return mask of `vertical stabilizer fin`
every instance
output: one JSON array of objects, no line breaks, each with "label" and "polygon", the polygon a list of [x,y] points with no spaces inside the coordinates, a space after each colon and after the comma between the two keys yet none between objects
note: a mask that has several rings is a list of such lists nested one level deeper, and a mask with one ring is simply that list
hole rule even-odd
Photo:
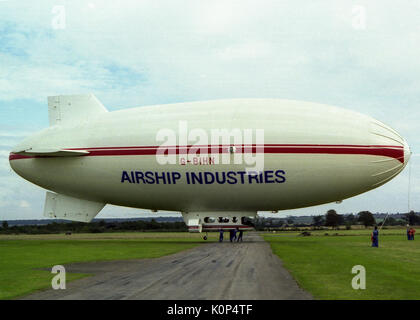
[{"label": "vertical stabilizer fin", "polygon": [[86,94],[84,95],[68,95],[52,96],[48,97],[48,102],[49,120],[50,126],[57,125],[71,125],[86,121],[103,113],[107,112],[107,110],[97,98],[92,94]]},{"label": "vertical stabilizer fin", "polygon": [[53,193],[51,192],[47,192],[44,210],[44,216],[54,219],[62,219],[74,221],[85,222],[89,222],[102,210],[106,203],[97,202],[75,198],[60,194]]}]

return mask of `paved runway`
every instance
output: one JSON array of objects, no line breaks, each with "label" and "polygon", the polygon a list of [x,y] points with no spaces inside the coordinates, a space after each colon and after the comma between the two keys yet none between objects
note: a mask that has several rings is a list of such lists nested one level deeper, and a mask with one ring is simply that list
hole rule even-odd
[{"label": "paved runway", "polygon": [[244,243],[211,243],[204,244],[192,249],[168,256],[151,259],[82,263],[69,264],[65,266],[67,272],[88,273],[93,273],[94,276],[67,283],[67,290],[47,290],[24,297],[24,299],[139,299],[164,300],[168,299],[183,300],[205,300],[212,299],[216,300],[235,299],[312,299],[311,295],[301,289],[286,270],[282,266],[280,259],[272,253],[270,246],[257,233],[244,233]]}]

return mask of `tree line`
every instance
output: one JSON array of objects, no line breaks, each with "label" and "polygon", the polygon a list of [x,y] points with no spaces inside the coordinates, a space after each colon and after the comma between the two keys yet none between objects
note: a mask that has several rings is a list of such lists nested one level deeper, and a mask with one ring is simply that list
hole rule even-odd
[{"label": "tree line", "polygon": [[[99,233],[106,232],[149,231],[172,232],[186,232],[188,229],[184,222],[160,222],[153,219],[149,221],[141,220],[117,222],[105,222],[104,220],[87,223],[78,222],[64,223],[53,222],[46,225],[31,225],[9,226],[7,221],[3,221],[0,228],[0,234],[46,234],[69,233]],[[324,215],[313,216],[311,225],[315,227],[320,227],[324,226],[331,227],[345,226],[349,229],[352,225],[361,224],[367,227],[376,225],[377,223],[372,213],[368,211],[362,211],[355,215],[351,214],[347,215],[339,215],[336,211],[331,209]],[[404,225],[408,224],[413,225],[420,225],[420,216],[413,211],[405,215],[405,220],[397,220],[389,216],[386,220],[384,225],[389,226]],[[265,226],[263,220],[256,218],[254,222],[257,230],[264,230]],[[296,225],[293,220],[289,218],[284,222],[288,225]]]},{"label": "tree line", "polygon": [[97,222],[85,223],[81,222],[61,223],[54,222],[46,225],[32,225],[10,226],[8,225],[7,221],[3,221],[0,230],[0,234],[46,234],[69,233],[91,233],[114,232],[137,231],[181,232],[188,230],[184,222],[158,222],[153,219],[149,221],[140,220],[136,221],[110,222],[106,222],[103,220]]},{"label": "tree line", "polygon": [[[377,224],[376,220],[371,212],[367,211],[361,211],[356,215],[350,214],[345,216],[339,215],[336,211],[331,209],[323,216],[321,215],[313,217],[313,226],[324,226],[337,227],[340,225],[344,225],[349,226],[357,224],[361,224],[366,227],[373,226]],[[388,217],[383,221],[385,226],[393,226],[409,224],[410,225],[420,225],[420,216],[413,211],[411,211],[405,215],[405,220],[397,220],[392,217]]]},{"label": "tree line", "polygon": [[262,231],[268,228],[301,227],[306,227],[311,226],[316,228],[327,227],[331,227],[335,228],[339,226],[345,226],[348,230],[354,225],[363,225],[366,227],[385,224],[383,226],[405,226],[406,224],[415,225],[420,225],[420,216],[413,211],[404,215],[398,215],[403,218],[395,218],[390,215],[386,216],[386,219],[379,220],[377,221],[372,213],[368,211],[362,211],[356,214],[339,215],[336,211],[331,209],[327,211],[327,214],[312,216],[312,220],[308,220],[300,222],[300,219],[295,219],[298,217],[288,217],[283,219],[258,217],[254,220],[255,228]]}]

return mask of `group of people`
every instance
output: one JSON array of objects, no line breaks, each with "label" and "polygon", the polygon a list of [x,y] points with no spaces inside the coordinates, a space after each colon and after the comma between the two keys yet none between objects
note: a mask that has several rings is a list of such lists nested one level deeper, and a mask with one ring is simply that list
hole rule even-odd
[{"label": "group of people", "polygon": [[[378,247],[378,244],[379,232],[376,225],[371,236],[372,247]],[[414,237],[416,230],[408,225],[407,226],[407,239],[410,240],[414,240]]]},{"label": "group of people", "polygon": [[[243,231],[238,228],[234,229],[229,230],[230,236],[230,242],[241,242],[243,241],[242,236],[243,238]],[[223,242],[223,235],[224,231],[225,230],[221,229],[220,230],[219,242]]]}]

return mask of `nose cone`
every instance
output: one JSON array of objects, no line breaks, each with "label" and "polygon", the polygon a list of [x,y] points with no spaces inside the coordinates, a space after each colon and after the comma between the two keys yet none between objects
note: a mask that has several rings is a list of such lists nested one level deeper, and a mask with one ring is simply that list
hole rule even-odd
[{"label": "nose cone", "polygon": [[410,158],[412,153],[406,141],[404,140],[404,167],[407,164]]},{"label": "nose cone", "polygon": [[371,144],[380,147],[382,153],[384,152],[382,157],[372,161],[372,186],[377,187],[389,181],[398,175],[406,166],[411,156],[411,151],[405,139],[397,132],[388,126],[376,120],[371,120],[370,131]]}]

